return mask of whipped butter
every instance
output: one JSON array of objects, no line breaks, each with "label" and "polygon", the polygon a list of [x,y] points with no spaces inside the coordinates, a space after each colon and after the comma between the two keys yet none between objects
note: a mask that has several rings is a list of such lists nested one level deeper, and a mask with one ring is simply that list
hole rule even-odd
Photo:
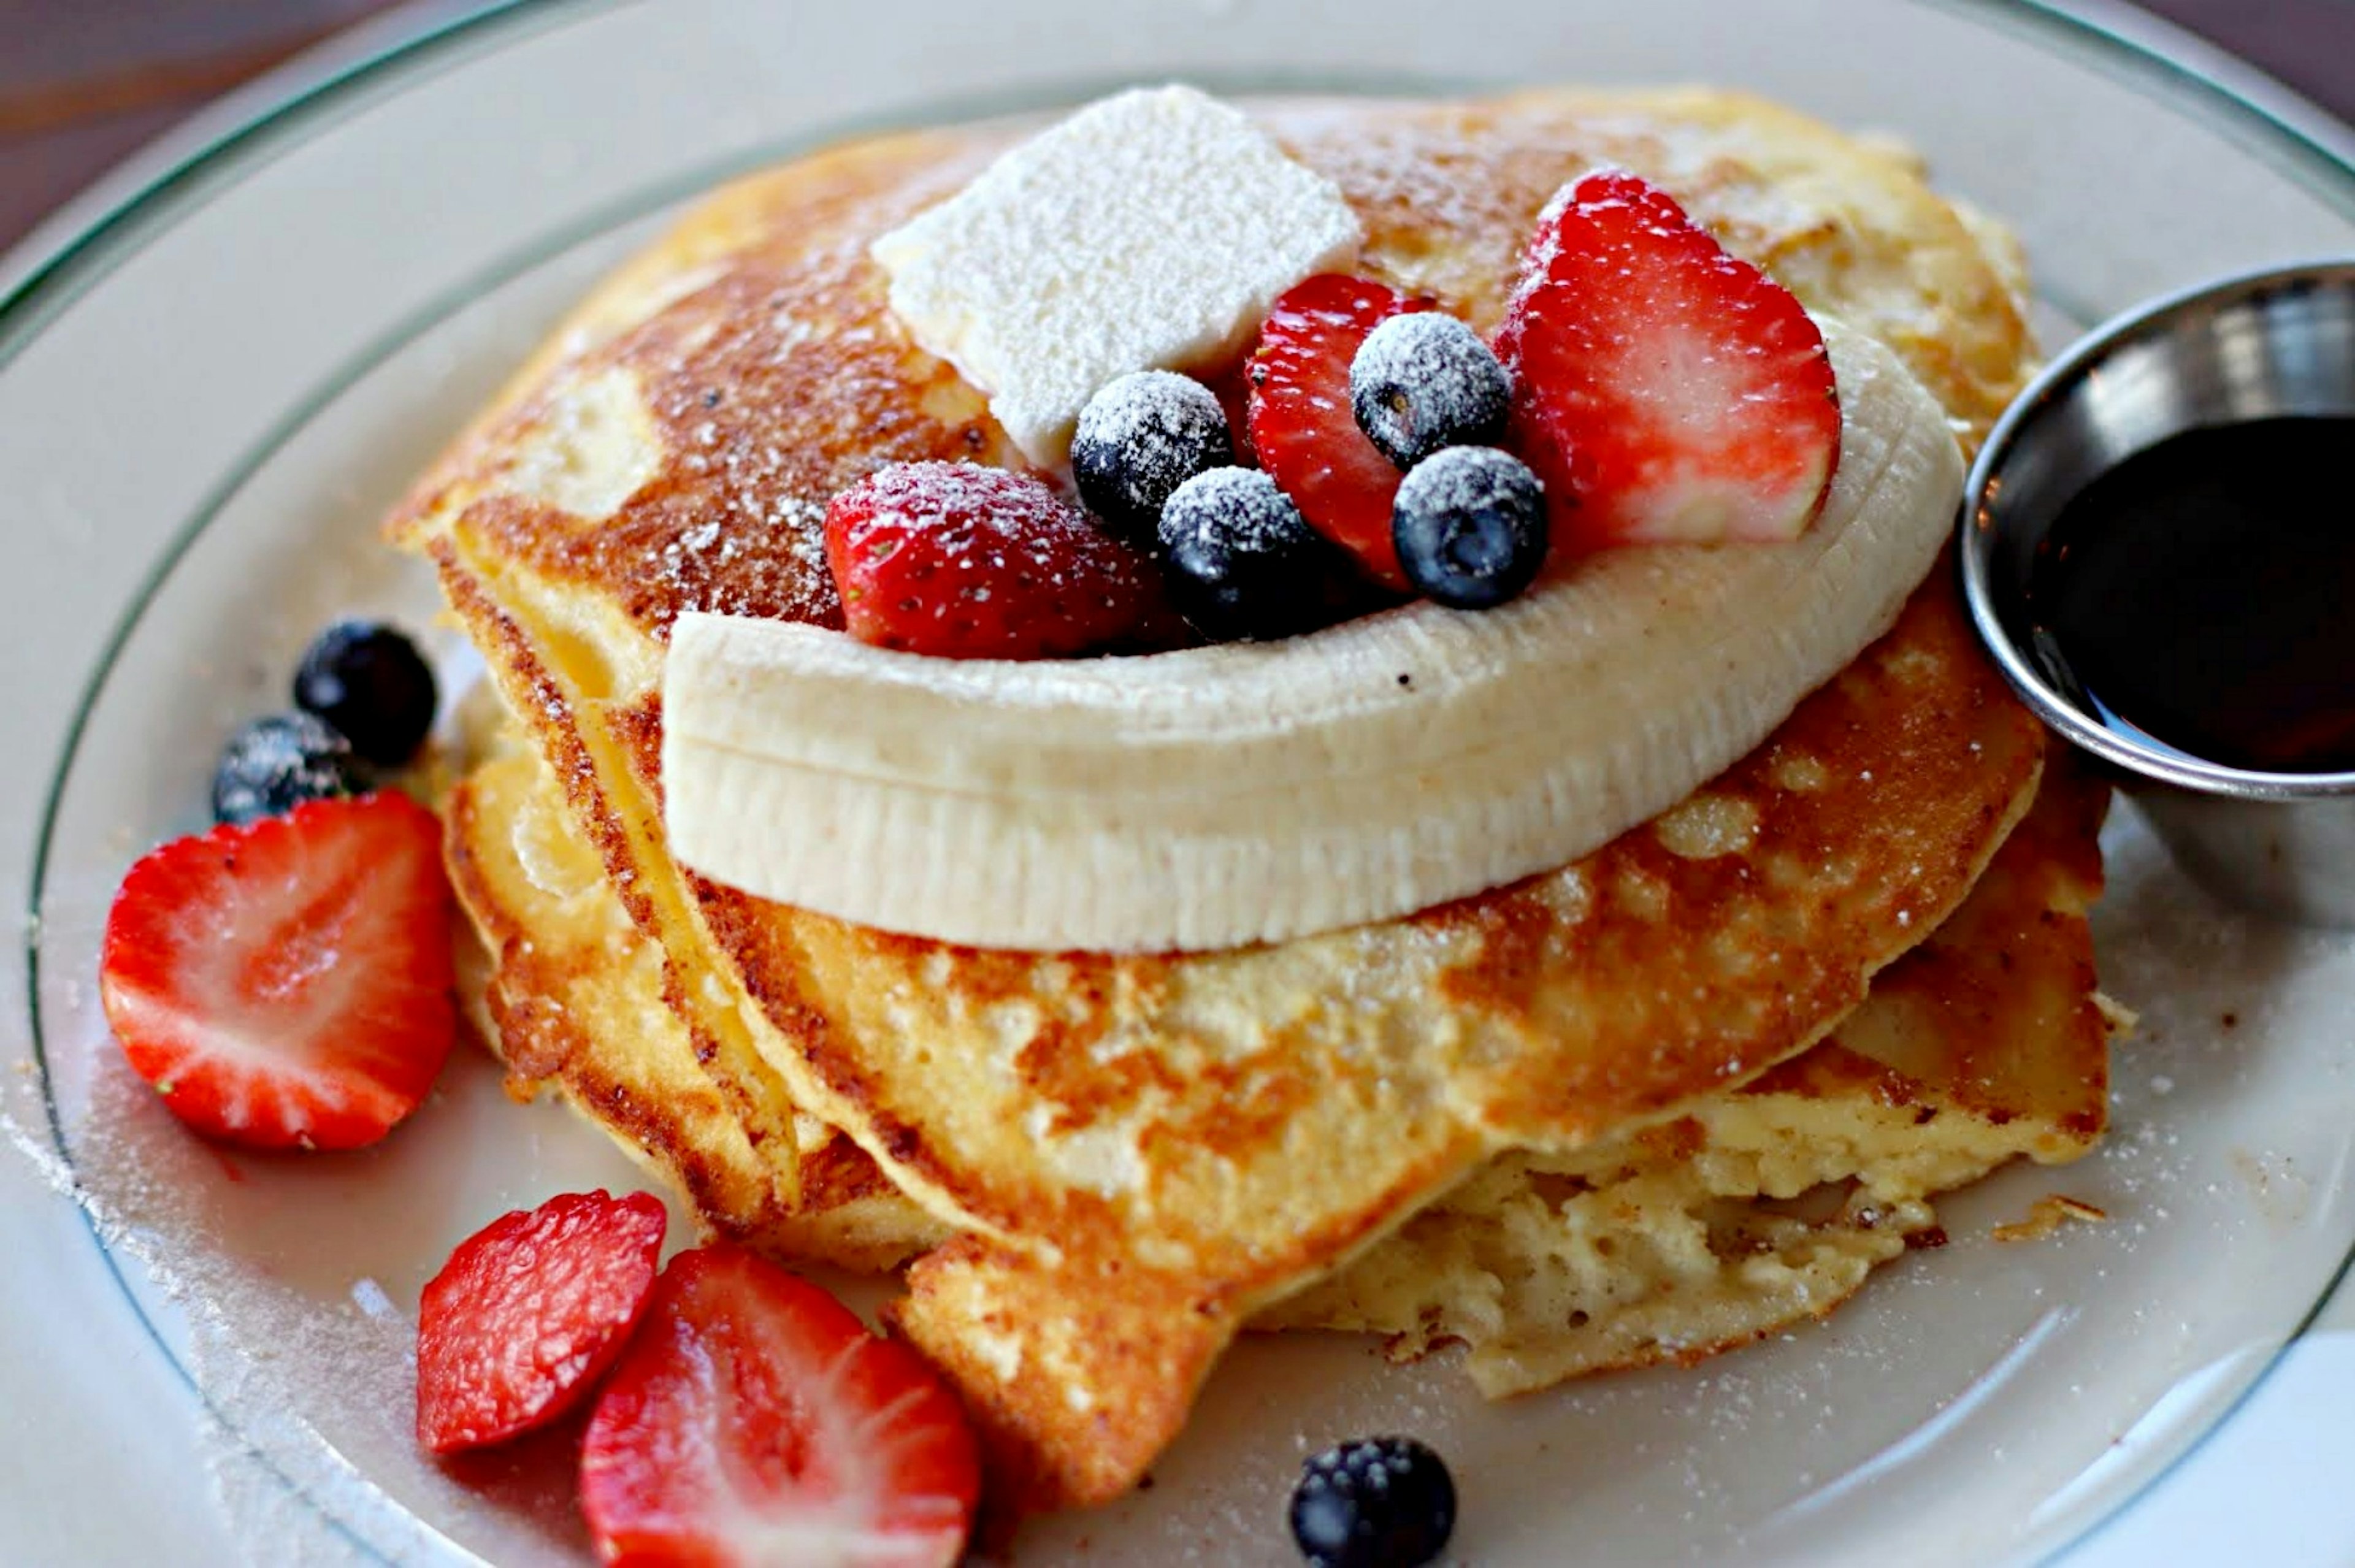
[{"label": "whipped butter", "polygon": [[991,412],[1033,464],[1062,464],[1078,415],[1098,389],[1127,371],[1192,368],[1232,356],[1282,291],[1312,273],[1346,267],[1361,244],[1361,224],[1335,184],[1291,158],[1241,112],[1190,87],[1129,90],[1093,103],[1005,154],[956,195],[874,241],[870,252],[889,276],[890,307],[916,342],[989,395]]}]

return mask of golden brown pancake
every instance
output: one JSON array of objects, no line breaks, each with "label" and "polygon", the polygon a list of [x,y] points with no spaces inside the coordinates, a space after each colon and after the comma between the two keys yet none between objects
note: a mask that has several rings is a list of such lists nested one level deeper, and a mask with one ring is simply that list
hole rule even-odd
[{"label": "golden brown pancake", "polygon": [[[454,888],[482,942],[485,961],[462,982],[481,1035],[505,1063],[509,1093],[523,1099],[552,1087],[685,1198],[717,1232],[781,1257],[873,1272],[890,1268],[950,1234],[948,1227],[900,1196],[865,1154],[839,1132],[781,1103],[738,1109],[755,1086],[717,1083],[703,1063],[710,1046],[666,999],[663,955],[629,919],[596,857],[576,833],[543,763],[509,737],[448,794],[443,807],[446,857]],[[789,1125],[794,1137],[762,1139],[755,1130]]]},{"label": "golden brown pancake", "polygon": [[[1194,1388],[1242,1320],[1337,1266],[1492,1157],[1512,1147],[1562,1154],[1742,1081],[1815,1043],[1861,1001],[1870,977],[1959,903],[2033,794],[2043,741],[1987,667],[1942,575],[1918,595],[1895,630],[1800,708],[1761,750],[1670,813],[1563,870],[1401,922],[1199,961],[1070,957],[1043,1001],[1034,971],[994,955],[946,954],[798,915],[785,919],[800,946],[755,950],[751,966],[829,996],[824,1028],[877,1029],[861,1011],[885,985],[901,1024],[879,1050],[979,1049],[985,1022],[1024,1009],[1018,1067],[1029,1101],[1082,1138],[1144,1111],[1154,1159],[1144,1180],[1110,1190],[1053,1179],[980,1073],[946,1072],[932,1088],[903,1069],[889,1086],[920,1093],[923,1128],[991,1140],[997,1157],[950,1168],[998,1204],[1007,1229],[1053,1256],[977,1233],[917,1261],[893,1322],[955,1375],[1000,1455],[1054,1499],[1111,1496],[1177,1432]],[[903,1189],[922,1195],[904,1172],[941,1157],[942,1136],[880,1160]]]},{"label": "golden brown pancake", "polygon": [[1401,1358],[1460,1340],[1474,1381],[1490,1396],[1523,1393],[1584,1372],[1703,1358],[1832,1309],[1907,1246],[1945,1244],[1930,1200],[2020,1156],[2049,1165],[2087,1153],[2105,1125],[2109,1019],[2095,987],[2087,912],[2102,887],[2097,837],[2106,792],[2064,758],[2048,769],[2036,803],[1959,910],[1930,938],[1877,976],[1868,999],[1822,1044],[1735,1089],[1563,1157],[1517,1152],[1492,1162],[1337,1275],[1264,1313],[1255,1327],[1354,1328],[1385,1333]]},{"label": "golden brown pancake", "polygon": [[[1523,1393],[1575,1374],[1708,1355],[1828,1311],[1908,1245],[1940,1239],[1931,1199],[2019,1156],[2057,1164],[2089,1149],[2105,1123],[2107,1028],[2095,991],[2086,910],[2099,891],[2102,790],[2066,761],[2048,770],[2037,801],[1960,908],[1931,938],[1878,975],[1864,1004],[1826,1041],[1744,1085],[1567,1156],[1500,1156],[1332,1278],[1262,1313],[1253,1327],[1380,1331],[1399,1357],[1465,1341],[1469,1372],[1488,1395]],[[663,1003],[656,956],[623,914],[536,755],[508,744],[450,795],[445,824],[453,880],[494,960],[470,989],[518,1094],[552,1084],[675,1186],[720,1231],[788,1259],[882,1270],[946,1238],[945,1226],[899,1193],[847,1138],[803,1116],[799,1179],[776,1181],[771,1162],[791,1154],[751,1143],[703,1072],[688,1033]]]},{"label": "golden brown pancake", "polygon": [[[1411,919],[1238,953],[1129,959],[974,952],[854,928],[681,876],[663,848],[657,766],[662,637],[687,608],[837,623],[816,528],[826,498],[883,461],[923,457],[1011,458],[978,393],[908,342],[889,314],[866,241],[958,186],[1006,141],[991,128],[892,137],[835,150],[730,187],[592,299],[395,517],[395,536],[429,553],[632,922],[660,954],[663,995],[749,1145],[798,1154],[796,1105],[850,1136],[898,1189],[963,1235],[919,1261],[894,1321],[959,1384],[1019,1499],[1039,1507],[1115,1496],[1171,1436],[1217,1352],[1252,1312],[1328,1275],[1495,1157],[1519,1148],[1563,1157],[1804,1052],[1859,1004],[1872,976],[1958,904],[2034,793],[2043,739],[1981,659],[1942,577],[1924,589],[1890,635],[1796,712],[1773,741],[1676,811],[1570,868]],[[2025,376],[2027,339],[2006,271],[1903,162],[1754,100],[1689,94],[1531,95],[1474,106],[1316,105],[1273,115],[1277,134],[1338,181],[1369,226],[1366,269],[1490,325],[1536,211],[1565,180],[1601,162],[1644,172],[1819,310],[1886,339],[1973,437]],[[775,1158],[769,1202],[795,1212],[802,1161]]]}]

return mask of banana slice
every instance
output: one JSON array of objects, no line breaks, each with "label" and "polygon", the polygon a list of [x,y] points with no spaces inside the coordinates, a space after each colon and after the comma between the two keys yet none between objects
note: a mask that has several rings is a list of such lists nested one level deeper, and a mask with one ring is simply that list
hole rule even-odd
[{"label": "banana slice", "polygon": [[1940,407],[1879,342],[1826,323],[1844,415],[1838,475],[1818,521],[1788,544],[1625,549],[1601,553],[1512,604],[1479,613],[1417,604],[1280,643],[1219,646],[1143,657],[1025,663],[943,660],[882,650],[805,624],[690,613],[676,623],[664,675],[664,792],[672,853],[698,872],[748,892],[887,930],[967,944],[1034,950],[1188,951],[1273,941],[1404,914],[1570,862],[1672,805],[1756,746],[1796,705],[1884,631],[1937,557],[1959,501],[1963,464]]}]

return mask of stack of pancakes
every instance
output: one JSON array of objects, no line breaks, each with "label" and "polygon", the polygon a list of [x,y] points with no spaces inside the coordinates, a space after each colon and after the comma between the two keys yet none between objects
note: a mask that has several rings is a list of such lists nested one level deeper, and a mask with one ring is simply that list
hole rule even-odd
[{"label": "stack of pancakes", "polygon": [[[697,609],[840,624],[819,537],[826,500],[884,461],[1019,462],[977,391],[911,344],[890,315],[868,241],[956,189],[1020,131],[980,126],[841,146],[723,189],[587,302],[395,515],[394,537],[430,556],[506,700],[500,729],[447,805],[450,863],[488,953],[477,973],[482,1023],[520,1093],[552,1084],[690,1198],[714,1227],[783,1257],[907,1272],[890,1320],[954,1381],[982,1428],[1004,1497],[1025,1508],[1101,1501],[1127,1488],[1175,1433],[1218,1353],[1244,1327],[1370,1329],[1407,1354],[1456,1340],[1485,1392],[1519,1392],[1583,1371],[1709,1354],[1837,1305],[1875,1264],[1938,1232],[1929,1199],[2014,1157],[2072,1159],[2103,1127],[2107,1038],[2084,916],[2099,887],[2100,789],[2068,768],[1979,654],[1941,570],[1881,640],[1799,707],[1762,747],[1668,813],[1567,868],[1402,920],[1247,950],[1161,956],[977,952],[756,901],[678,867],[665,849],[659,767],[663,645],[675,616]],[[1461,105],[1316,102],[1265,112],[1281,141],[1338,184],[1367,222],[1363,271],[1493,328],[1537,212],[1565,181],[1604,163],[1645,174],[1819,312],[1882,338],[1976,443],[2030,369],[2018,264],[2001,236],[1938,198],[1905,158],[1756,101],[1704,93],[1545,94]]]}]

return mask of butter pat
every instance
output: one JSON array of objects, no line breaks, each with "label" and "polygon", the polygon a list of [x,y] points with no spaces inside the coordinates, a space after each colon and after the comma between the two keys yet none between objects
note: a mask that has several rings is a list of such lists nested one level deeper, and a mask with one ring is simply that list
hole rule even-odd
[{"label": "butter pat", "polygon": [[992,412],[1031,462],[1050,466],[1065,462],[1075,419],[1097,389],[1127,371],[1199,368],[1238,350],[1277,295],[1305,276],[1347,266],[1363,239],[1360,223],[1332,182],[1299,165],[1239,112],[1190,87],[1132,90],[1095,102],[1003,155],[957,195],[873,242],[871,253],[890,277],[890,304],[914,340],[989,394]]}]

